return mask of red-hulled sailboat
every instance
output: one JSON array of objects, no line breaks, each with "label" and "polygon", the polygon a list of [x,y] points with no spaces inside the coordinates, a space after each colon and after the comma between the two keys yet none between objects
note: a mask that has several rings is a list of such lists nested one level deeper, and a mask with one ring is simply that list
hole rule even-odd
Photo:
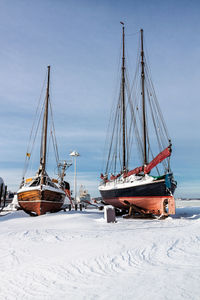
[{"label": "red-hulled sailboat", "polygon": [[[49,94],[50,72],[50,66],[48,66],[48,74],[46,94],[44,105],[44,110],[42,132],[41,146],[40,157],[40,164],[39,169],[35,176],[25,179],[24,175],[20,188],[17,193],[18,201],[21,208],[27,213],[31,215],[41,215],[47,212],[56,212],[60,210],[64,202],[65,196],[66,185],[69,186],[64,180],[65,170],[66,166],[64,164],[62,173],[60,173],[59,180],[51,179],[48,175],[46,169],[47,145],[47,135],[49,108]],[[26,157],[26,161],[30,159],[31,153],[27,152]],[[57,151],[56,141],[54,136],[54,145]],[[58,152],[56,157],[58,158]]]},{"label": "red-hulled sailboat", "polygon": [[[104,202],[122,210],[126,210],[132,206],[136,213],[161,216],[162,215],[167,216],[175,213],[175,201],[173,195],[176,185],[170,166],[170,160],[172,147],[157,99],[144,53],[143,40],[143,30],[140,31],[140,41],[141,49],[139,53],[137,68],[132,89],[129,86],[126,64],[125,63],[125,27],[122,21],[122,57],[121,78],[120,91],[116,109],[116,113],[112,115],[113,123],[113,128],[111,132],[111,142],[108,151],[108,157],[104,174],[101,174],[102,181],[98,187]],[[129,168],[130,165],[138,164],[141,160],[139,167],[132,169]],[[137,145],[140,160],[137,161],[136,154],[137,150],[135,145]],[[162,162],[164,169],[161,174],[160,167]],[[160,149],[159,153],[156,148]],[[160,154],[154,155],[156,152]],[[155,170],[158,173],[154,174]]]}]

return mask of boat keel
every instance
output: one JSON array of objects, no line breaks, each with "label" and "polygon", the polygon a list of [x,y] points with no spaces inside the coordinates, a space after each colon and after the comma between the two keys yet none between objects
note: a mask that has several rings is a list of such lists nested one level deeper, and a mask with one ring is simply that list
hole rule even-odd
[{"label": "boat keel", "polygon": [[[151,204],[149,207],[139,206],[134,203],[127,201],[129,200],[123,200],[124,204],[128,206],[129,210],[129,211],[128,215],[124,216],[124,218],[132,218],[151,219],[165,219],[170,215],[175,214],[175,201],[173,196],[170,196],[166,197],[162,197],[159,199],[157,199],[157,207],[152,208]],[[150,203],[150,196],[149,198],[149,205]],[[152,200],[154,201],[154,196]]]}]

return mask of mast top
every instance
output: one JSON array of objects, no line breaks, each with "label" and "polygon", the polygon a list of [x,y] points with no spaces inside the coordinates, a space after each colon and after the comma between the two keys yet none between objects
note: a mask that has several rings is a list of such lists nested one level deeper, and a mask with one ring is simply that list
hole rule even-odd
[{"label": "mast top", "polygon": [[124,22],[120,21],[120,25],[121,23],[124,27]]}]

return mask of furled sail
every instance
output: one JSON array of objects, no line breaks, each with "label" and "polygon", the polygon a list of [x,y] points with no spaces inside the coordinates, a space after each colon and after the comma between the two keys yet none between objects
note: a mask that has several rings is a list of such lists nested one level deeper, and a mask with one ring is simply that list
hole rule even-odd
[{"label": "furled sail", "polygon": [[171,155],[171,145],[170,145],[157,155],[150,163],[145,166],[138,167],[126,173],[124,173],[124,178],[134,174],[139,174],[140,172],[144,172],[144,174],[147,174],[155,167],[165,159]]},{"label": "furled sail", "polygon": [[144,167],[144,173],[146,174],[150,172],[151,170],[165,159],[171,155],[171,146],[170,146],[166,148],[155,157],[149,164]]},{"label": "furled sail", "polygon": [[139,167],[137,167],[134,169],[126,173],[124,173],[124,178],[130,176],[131,175],[138,174],[143,171],[143,166]]}]

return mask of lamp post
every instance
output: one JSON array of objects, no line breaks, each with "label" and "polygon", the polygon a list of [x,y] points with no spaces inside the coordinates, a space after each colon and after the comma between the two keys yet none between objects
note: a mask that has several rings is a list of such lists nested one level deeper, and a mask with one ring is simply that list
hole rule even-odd
[{"label": "lamp post", "polygon": [[76,172],[77,174],[76,169],[76,158],[81,155],[76,151],[75,150],[71,152],[70,155],[71,156],[73,157],[74,161],[74,201],[76,205],[77,191],[77,185]]}]

